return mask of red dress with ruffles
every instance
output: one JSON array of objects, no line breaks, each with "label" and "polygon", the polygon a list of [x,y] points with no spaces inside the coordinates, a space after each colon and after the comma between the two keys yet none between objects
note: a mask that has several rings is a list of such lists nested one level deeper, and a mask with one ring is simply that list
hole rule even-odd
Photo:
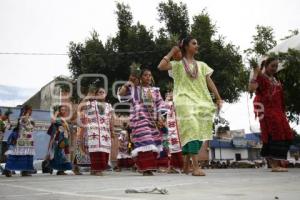
[{"label": "red dress with ruffles", "polygon": [[268,143],[270,140],[275,141],[291,141],[293,138],[293,133],[290,127],[285,113],[283,89],[281,83],[279,82],[274,83],[265,76],[267,75],[258,75],[257,80],[259,86],[256,91],[256,96],[254,100],[254,110],[257,118],[259,117],[261,132],[261,138],[264,144]]}]

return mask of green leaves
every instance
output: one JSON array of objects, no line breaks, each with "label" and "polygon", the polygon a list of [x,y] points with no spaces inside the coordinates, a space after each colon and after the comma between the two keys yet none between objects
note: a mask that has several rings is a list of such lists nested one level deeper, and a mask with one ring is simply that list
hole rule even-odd
[{"label": "green leaves", "polygon": [[293,49],[289,49],[288,52],[284,53],[279,53],[278,56],[280,60],[284,63],[284,69],[280,71],[277,75],[279,80],[282,82],[284,90],[284,97],[286,109],[288,116],[289,120],[295,122],[299,125],[300,105],[300,100],[299,102],[300,96],[300,51]]},{"label": "green leaves", "polygon": [[273,28],[269,26],[265,26],[257,25],[256,28],[256,33],[257,34],[253,35],[253,40],[251,43],[253,46],[243,52],[246,53],[246,57],[247,57],[249,62],[253,62],[253,61],[257,62],[258,58],[265,55],[269,50],[276,46],[277,43],[274,36],[274,32]]},{"label": "green leaves", "polygon": [[[215,70],[213,78],[222,96],[226,101],[231,102],[237,101],[242,91],[245,90],[247,75],[242,63],[242,58],[236,46],[225,42],[224,37],[216,37],[217,30],[206,10],[203,10],[200,14],[193,17],[192,25],[190,24],[187,7],[184,3],[176,3],[171,0],[159,3],[157,10],[158,10],[159,21],[163,23],[165,27],[160,29],[155,37],[151,28],[148,28],[139,22],[133,24],[133,17],[129,5],[121,3],[116,3],[116,10],[118,30],[115,36],[110,38],[104,43],[100,40],[97,32],[93,31],[88,39],[82,43],[77,43],[71,42],[69,48],[69,53],[70,61],[69,68],[75,80],[80,74],[89,73],[101,73],[107,75],[109,82],[109,89],[115,80],[128,80],[130,72],[130,66],[133,62],[140,63],[142,68],[146,67],[150,69],[156,81],[156,86],[161,88],[163,95],[169,89],[172,84],[172,80],[167,73],[158,71],[157,66],[162,58],[174,45],[178,44],[179,40],[189,34],[196,38],[200,45],[199,53],[197,59],[205,62]],[[92,84],[99,84],[96,79],[83,80],[84,92]],[[118,101],[112,97],[111,91],[108,91],[108,99],[112,102]]]},{"label": "green leaves", "polygon": [[216,38],[215,36],[217,32],[216,25],[212,23],[209,15],[205,9],[198,15],[193,17],[193,22],[192,26],[191,35],[197,39],[200,46],[199,49],[199,53],[196,58],[205,62],[215,70],[212,77],[216,84],[223,99],[229,102],[234,102],[238,100],[242,91],[245,91],[246,88],[247,72],[243,65],[242,61],[242,57],[239,53],[238,47],[230,43],[226,43],[224,37],[220,36]]},{"label": "green leaves", "polygon": [[158,8],[157,7],[159,17],[159,21],[165,23],[166,27],[166,31],[171,35],[178,35],[182,38],[187,36],[189,32],[189,17],[187,8],[186,4],[185,4],[181,2],[178,4],[172,1],[173,0],[168,0],[168,2],[160,2]]}]

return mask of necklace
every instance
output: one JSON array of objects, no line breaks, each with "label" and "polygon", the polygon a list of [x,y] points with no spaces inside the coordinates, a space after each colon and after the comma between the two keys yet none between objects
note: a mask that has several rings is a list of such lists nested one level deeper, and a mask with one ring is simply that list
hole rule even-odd
[{"label": "necklace", "polygon": [[277,81],[275,78],[275,77],[268,76],[268,75],[264,73],[264,76],[269,80],[270,84],[269,93],[268,91],[269,95],[269,98],[272,99],[272,98],[275,94],[277,91],[278,82]]},{"label": "necklace", "polygon": [[[151,90],[151,88],[141,86],[140,88],[141,92],[140,91],[142,99],[142,100],[146,105],[147,106],[152,105],[153,101]],[[146,94],[145,92],[144,90],[146,90]]]},{"label": "necklace", "polygon": [[[142,101],[148,112],[149,116],[153,122],[155,126],[157,126],[156,121],[156,116],[154,110],[154,100],[152,96],[151,88],[149,88],[141,86],[140,88],[141,90]],[[145,93],[144,89],[148,90]]]},{"label": "necklace", "polygon": [[193,70],[191,69],[189,64],[188,63],[186,58],[184,58],[182,59],[184,67],[184,68],[186,72],[191,78],[196,79],[198,76],[198,65],[196,61],[194,59],[192,63],[193,65]]},{"label": "necklace", "polygon": [[264,73],[264,75],[273,85],[277,85],[278,83],[275,77],[271,76],[268,75]]}]

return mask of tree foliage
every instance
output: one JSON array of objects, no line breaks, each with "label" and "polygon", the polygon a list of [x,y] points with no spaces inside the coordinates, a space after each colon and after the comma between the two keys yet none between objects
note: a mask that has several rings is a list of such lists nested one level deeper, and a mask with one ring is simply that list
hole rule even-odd
[{"label": "tree foliage", "polygon": [[293,49],[289,49],[288,52],[278,54],[280,60],[282,60],[284,67],[284,69],[279,72],[277,76],[280,81],[282,82],[284,90],[284,96],[285,104],[289,120],[295,122],[299,125],[300,105],[300,101],[299,103],[300,95],[300,51],[298,50]]},{"label": "tree foliage", "polygon": [[160,2],[158,8],[157,7],[159,17],[159,21],[165,24],[166,28],[166,31],[171,35],[178,35],[181,37],[186,37],[188,34],[190,29],[188,12],[186,4],[185,4],[181,2],[178,4],[172,1],[173,0],[168,0],[168,2]]},{"label": "tree foliage", "polygon": [[[160,87],[163,94],[169,87],[171,80],[168,76],[167,72],[159,72],[157,66],[162,57],[166,54],[177,41],[179,37],[184,37],[189,34],[194,36],[200,42],[200,51],[197,59],[204,61],[214,69],[213,78],[220,91],[221,95],[226,101],[231,102],[237,101],[241,92],[245,89],[246,71],[243,66],[242,59],[238,47],[230,43],[226,43],[224,37],[217,35],[217,30],[210,17],[205,10],[193,17],[192,23],[190,22],[187,7],[185,3],[178,3],[171,0],[159,3],[157,8],[159,21],[164,25],[155,35],[150,27],[148,28],[139,22],[133,24],[133,16],[129,5],[122,3],[116,3],[116,10],[118,30],[115,36],[107,39],[105,43],[100,40],[97,32],[92,32],[88,39],[82,43],[71,42],[69,48],[69,55],[70,59],[69,68],[75,80],[83,73],[101,73],[108,76],[110,90],[114,81],[119,80],[127,80],[129,75],[129,66],[134,62],[139,63],[144,67],[150,68],[156,81],[156,86]],[[84,80],[82,88],[86,88],[91,84],[95,84],[102,85],[96,77],[95,79]],[[116,101],[109,90],[109,100],[112,102]]]},{"label": "tree foliage", "polygon": [[245,51],[246,53],[261,56],[265,55],[269,50],[276,46],[277,43],[274,36],[274,31],[272,27],[268,26],[257,25],[256,28],[256,33],[257,34],[253,35],[253,40],[251,43],[253,46]]}]

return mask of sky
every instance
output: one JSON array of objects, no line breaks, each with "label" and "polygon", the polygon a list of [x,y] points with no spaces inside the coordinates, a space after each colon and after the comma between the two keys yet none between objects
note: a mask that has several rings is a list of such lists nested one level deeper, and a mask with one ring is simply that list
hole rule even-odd
[{"label": "sky", "polygon": [[[96,30],[104,42],[109,37],[115,36],[117,30],[115,1],[107,0],[0,0],[0,53],[6,52],[13,53],[67,53],[69,41],[82,42],[89,36],[91,31]],[[181,0],[187,4],[190,20],[205,8],[218,27],[218,34],[225,36],[225,40],[239,46],[241,51],[251,46],[252,36],[255,32],[255,25],[267,25],[273,27],[276,38],[278,40],[289,34],[289,30],[300,28],[300,0],[251,0],[246,1],[236,0]],[[0,105],[14,106],[22,103],[55,77],[61,75],[70,75],[68,68],[69,57],[63,55],[55,56],[11,55],[0,55]],[[158,4],[162,0],[122,0],[130,5],[135,22],[139,21],[148,27],[152,27],[154,32],[164,25],[158,22],[157,8]],[[234,105],[230,105],[227,112],[232,113],[238,113],[241,107],[244,107],[243,116],[248,119],[241,123],[236,119],[231,120],[236,128],[248,126],[245,121],[249,121],[248,109],[245,105],[249,100],[245,93],[240,102]]]}]

